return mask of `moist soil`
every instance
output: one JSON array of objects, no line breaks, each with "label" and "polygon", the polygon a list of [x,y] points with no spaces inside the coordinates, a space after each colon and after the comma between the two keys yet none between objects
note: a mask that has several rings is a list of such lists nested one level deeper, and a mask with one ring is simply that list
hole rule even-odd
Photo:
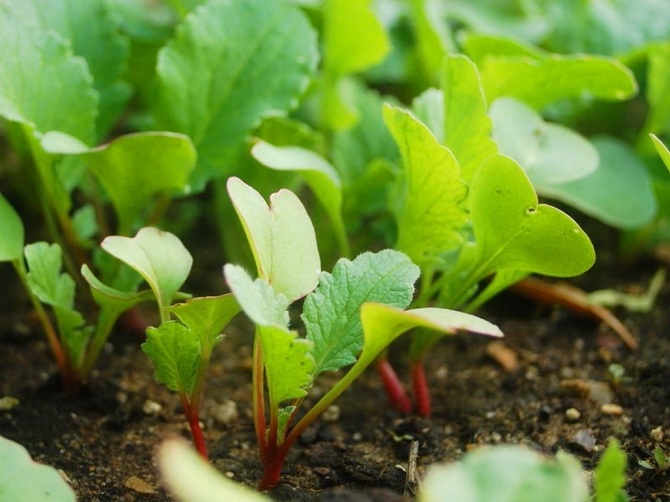
[{"label": "moist soil", "polygon": [[[670,286],[665,284],[651,312],[637,313],[615,309],[615,313],[635,334],[640,348],[629,350],[607,327],[563,308],[542,306],[506,291],[478,314],[498,324],[505,334],[502,358],[491,356],[491,339],[463,333],[438,343],[426,361],[434,408],[431,418],[402,415],[390,409],[376,373],[369,369],[295,444],[284,467],[281,484],[269,494],[276,500],[389,501],[411,498],[415,483],[407,483],[411,445],[418,444],[417,471],[419,478],[432,463],[457,460],[466,452],[484,445],[508,443],[521,444],[548,455],[563,449],[577,456],[587,471],[592,471],[610,437],[618,438],[628,458],[627,491],[632,501],[670,501],[670,472],[659,469],[652,454],[657,447],[670,456]],[[0,397],[17,397],[19,405],[0,412],[0,434],[25,446],[35,460],[55,466],[70,483],[81,501],[173,501],[162,487],[155,463],[155,450],[164,438],[190,435],[176,395],[152,380],[153,365],[140,350],[141,337],[121,328],[113,334],[87,386],[75,397],[62,392],[51,354],[22,292],[5,288],[0,324]],[[217,348],[208,374],[201,414],[212,463],[227,476],[253,488],[261,474],[251,415],[251,338],[248,324],[238,319]],[[597,266],[575,282],[586,290],[609,288],[630,292],[643,291],[661,263],[646,255],[625,266],[614,260],[615,234],[599,228],[604,237],[596,244],[599,254]],[[402,376],[407,376],[402,339],[388,354]],[[314,402],[335,379],[328,374],[311,389],[306,404]],[[223,293],[223,282],[212,276],[197,279],[207,281],[208,294]],[[0,272],[4,287],[19,288],[9,269]],[[624,378],[612,378],[610,364],[619,364],[625,371]],[[210,256],[201,270],[220,270],[221,264]],[[187,290],[202,293],[195,285]]]}]

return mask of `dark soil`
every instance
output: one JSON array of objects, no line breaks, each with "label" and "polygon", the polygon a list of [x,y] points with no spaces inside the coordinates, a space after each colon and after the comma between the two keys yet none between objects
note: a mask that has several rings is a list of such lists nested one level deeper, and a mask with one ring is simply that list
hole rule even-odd
[{"label": "dark soil", "polygon": [[[670,324],[667,307],[670,303],[670,287],[665,285],[652,313],[616,312],[637,337],[640,348],[631,353],[609,330],[566,310],[536,306],[532,301],[506,293],[490,304],[480,315],[499,324],[506,336],[503,343],[518,358],[518,368],[509,372],[486,353],[491,339],[463,334],[440,343],[431,353],[427,363],[435,410],[431,419],[402,416],[388,409],[381,385],[373,371],[369,371],[337,401],[337,408],[309,429],[294,447],[283,471],[282,484],[270,495],[279,500],[401,500],[406,489],[406,471],[411,443],[419,441],[419,474],[434,462],[456,460],[465,452],[483,444],[516,443],[550,454],[562,448],[576,455],[588,471],[594,467],[610,436],[618,437],[628,457],[628,493],[633,501],[670,500],[670,474],[655,467],[652,452],[657,446],[670,455]],[[69,480],[81,501],[171,501],[160,485],[154,461],[155,450],[161,440],[172,435],[190,436],[176,396],[152,380],[153,366],[139,348],[142,339],[120,330],[113,336],[86,390],[73,398],[60,391],[54,363],[23,295],[5,290],[0,329],[0,396],[14,396],[21,404],[0,414],[0,434],[24,445],[36,460],[55,466]],[[229,477],[253,487],[261,475],[250,410],[250,338],[240,321],[218,348],[209,372],[202,417],[213,463]],[[623,270],[605,251],[595,269],[578,281],[587,290],[610,287],[628,291],[645,289],[658,264],[648,259]],[[624,366],[626,379],[615,383],[607,369],[612,362]],[[390,353],[403,376],[402,341]],[[324,378],[311,390],[310,399],[317,397],[331,383]],[[19,286],[9,271],[4,270],[1,278],[4,285]],[[217,420],[216,413],[233,408],[237,412]],[[574,407],[580,416],[570,419],[566,411]],[[609,410],[602,404],[620,405]]]}]

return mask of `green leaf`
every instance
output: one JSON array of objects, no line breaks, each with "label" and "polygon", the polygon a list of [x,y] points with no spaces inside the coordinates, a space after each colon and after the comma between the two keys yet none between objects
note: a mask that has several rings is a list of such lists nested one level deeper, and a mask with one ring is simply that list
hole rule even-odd
[{"label": "green leaf", "polygon": [[419,270],[406,255],[394,250],[384,250],[377,253],[365,252],[352,261],[342,259],[337,262],[331,274],[325,272],[321,275],[318,288],[305,299],[302,316],[307,332],[307,338],[314,343],[313,353],[316,364],[316,372],[333,371],[354,362],[363,345],[363,329],[360,317],[360,310],[363,303],[373,301],[401,308],[407,307],[412,300],[415,282],[419,276]]},{"label": "green leaf", "polygon": [[[631,71],[621,63],[612,58],[589,55],[564,55],[554,54],[527,47],[517,42],[503,41],[494,37],[470,36],[465,41],[465,52],[474,58],[479,67],[485,94],[489,102],[501,96],[515,97],[538,109],[562,99],[587,96],[596,99],[620,101],[632,97],[637,91],[637,84]],[[500,53],[512,46],[511,54]],[[479,47],[480,43],[486,47],[486,51]],[[525,56],[518,55],[521,52],[527,52]],[[486,53],[490,49],[494,51]]]},{"label": "green leaf", "polygon": [[240,307],[232,293],[219,296],[199,297],[190,299],[185,302],[170,306],[166,310],[174,315],[193,332],[198,336],[202,347],[213,347],[221,337],[221,333],[235,315],[239,313]]},{"label": "green leaf", "polygon": [[626,143],[615,138],[599,135],[591,140],[598,153],[600,161],[595,172],[578,180],[543,188],[537,190],[544,195],[565,202],[585,213],[617,228],[624,229],[638,228],[650,222],[657,211],[656,199],[647,167]]},{"label": "green leaf", "polygon": [[161,324],[158,328],[150,327],[146,330],[147,339],[142,345],[142,349],[151,359],[155,366],[155,379],[159,382],[165,384],[169,389],[190,396],[195,386],[200,360],[201,348],[198,335],[187,327],[175,321],[169,321]]},{"label": "green leaf", "polygon": [[26,10],[30,4],[8,0],[1,0],[0,5],[0,54],[4,54],[0,61],[0,115],[8,120],[24,124],[42,133],[54,130],[65,132],[88,144],[93,142],[98,98],[93,86],[93,81],[84,60],[73,55],[70,45],[56,32],[38,29],[37,21]]},{"label": "green leaf", "polygon": [[284,114],[296,105],[298,96],[306,87],[317,62],[316,36],[308,21],[298,8],[287,3],[274,0],[256,0],[234,1],[214,0],[196,9],[178,28],[175,38],[161,50],[158,57],[156,94],[153,109],[159,127],[189,135],[198,150],[198,164],[191,181],[195,190],[201,190],[207,180],[224,175],[230,168],[231,154],[242,145],[248,133],[267,116]]},{"label": "green leaf", "polygon": [[435,502],[445,500],[488,502],[529,502],[539,500],[550,502],[580,502],[588,500],[588,486],[579,461],[571,455],[559,452],[554,460],[548,459],[531,450],[516,445],[504,445],[487,448],[481,448],[466,454],[460,462],[446,465],[435,465],[430,469],[422,486],[420,502]]},{"label": "green leaf", "polygon": [[359,359],[362,364],[373,360],[400,335],[414,328],[425,328],[449,335],[454,334],[459,331],[467,331],[490,336],[499,337],[504,336],[497,326],[474,315],[447,309],[429,307],[406,310],[402,310],[386,304],[368,302],[362,306],[361,311],[362,324],[365,335],[363,351]]},{"label": "green leaf", "polygon": [[314,360],[310,352],[313,345],[307,340],[298,338],[296,333],[280,326],[274,325],[259,326],[258,331],[261,341],[269,398],[271,408],[276,409],[280,403],[286,400],[306,396],[306,388],[311,385],[314,373]]},{"label": "green leaf", "polygon": [[168,306],[184,283],[190,271],[192,264],[192,256],[176,236],[168,232],[161,231],[152,227],[144,227],[138,232],[135,237],[111,236],[105,238],[101,243],[101,247],[110,254],[123,262],[139,273],[150,286],[159,304],[159,309]]},{"label": "green leaf", "polygon": [[323,6],[324,34],[324,57],[325,71],[334,76],[339,77],[364,70],[382,61],[390,49],[390,43],[381,23],[376,18],[370,7],[372,0],[325,0]]},{"label": "green leaf", "polygon": [[136,292],[121,291],[106,285],[97,278],[85,263],[81,269],[81,274],[90,287],[92,295],[97,304],[101,306],[106,306],[112,309],[116,312],[121,313],[144,301],[149,301],[153,299],[154,295],[152,291],[148,290]]},{"label": "green leaf", "polygon": [[433,0],[412,0],[410,4],[413,29],[416,40],[416,53],[425,79],[429,82],[436,81],[444,59],[448,52],[455,49],[444,13],[444,3]]},{"label": "green leaf", "polygon": [[622,451],[618,441],[613,437],[609,442],[608,446],[599,461],[595,470],[594,489],[594,498],[595,502],[618,502],[622,500],[626,500],[623,490],[626,482],[626,466],[627,462],[625,453]]},{"label": "green leaf", "polygon": [[289,317],[288,310],[289,302],[283,294],[276,293],[268,282],[261,278],[253,280],[241,266],[226,264],[224,268],[225,279],[241,308],[245,313],[256,325],[263,326],[275,325],[282,327],[287,327],[289,323]]},{"label": "green leaf", "polygon": [[500,148],[500,152],[514,159],[523,167],[538,192],[543,193],[545,188],[550,190],[554,185],[574,181],[587,176],[595,172],[600,161],[597,149],[581,135],[562,125],[545,122],[539,114],[523,103],[513,98],[498,98],[491,104],[490,113],[493,124],[493,135]]},{"label": "green leaf", "polygon": [[0,262],[16,262],[21,260],[23,255],[24,241],[24,229],[23,224],[18,214],[0,192],[0,237]]},{"label": "green leaf", "polygon": [[648,57],[649,59],[648,64],[646,97],[650,107],[646,125],[647,130],[651,132],[660,132],[670,130],[670,42],[666,42],[653,45],[649,50]]},{"label": "green leaf", "polygon": [[666,167],[670,170],[670,151],[658,137],[652,134],[650,136],[653,142],[655,148],[662,160]]},{"label": "green leaf", "polygon": [[496,155],[489,158],[476,174],[471,186],[471,215],[477,251],[478,276],[482,278],[504,269],[533,272],[560,277],[574,276],[584,272],[594,263],[595,257],[593,246],[584,232],[569,216],[552,206],[545,204],[539,204],[533,187],[521,167],[509,158]]},{"label": "green leaf", "polygon": [[303,297],[316,286],[321,265],[313,226],[303,205],[294,193],[285,189],[271,195],[269,207],[258,192],[238,178],[229,178],[227,185],[228,192],[238,215],[241,220],[255,259],[259,277],[266,279],[277,293],[281,293],[291,302]]},{"label": "green leaf", "polygon": [[461,176],[465,181],[470,181],[476,170],[489,155],[497,153],[498,149],[491,137],[492,127],[491,120],[487,114],[487,104],[477,68],[472,61],[463,55],[454,54],[447,57],[442,75],[442,87],[444,98],[444,136],[440,137],[458,160],[461,168]]},{"label": "green leaf", "polygon": [[23,3],[25,8],[32,10],[31,15],[37,22],[42,30],[54,30],[70,42],[74,54],[85,59],[93,79],[93,84],[100,97],[97,125],[98,137],[104,137],[115,119],[120,115],[132,92],[131,86],[121,80],[129,54],[129,46],[128,39],[120,33],[117,18],[112,16],[105,1],[101,0],[91,0],[84,2],[76,0],[29,0]]},{"label": "green leaf", "polygon": [[401,151],[405,172],[403,182],[401,207],[397,215],[398,236],[396,247],[407,254],[415,263],[424,264],[438,254],[457,247],[462,241],[460,231],[467,221],[467,215],[462,205],[468,189],[460,177],[460,169],[457,161],[450,150],[440,144],[427,127],[403,110],[386,106],[384,110],[385,120]]},{"label": "green leaf", "polygon": [[75,494],[68,484],[55,468],[34,462],[25,448],[19,444],[0,436],[0,493],[3,500],[17,502],[30,502],[34,501],[55,502],[76,502]]}]

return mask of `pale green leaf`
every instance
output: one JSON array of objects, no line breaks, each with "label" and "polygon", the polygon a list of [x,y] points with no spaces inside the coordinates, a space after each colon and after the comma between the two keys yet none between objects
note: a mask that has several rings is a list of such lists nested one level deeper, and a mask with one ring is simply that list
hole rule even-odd
[{"label": "pale green leaf", "polygon": [[244,313],[257,325],[261,326],[272,325],[287,327],[289,323],[289,317],[288,310],[289,302],[283,294],[276,293],[268,282],[261,278],[253,280],[242,267],[227,263],[224,267],[224,275],[227,283]]},{"label": "pale green leaf", "polygon": [[[584,97],[606,100],[620,101],[631,97],[637,92],[637,83],[631,71],[615,59],[601,56],[585,55],[566,55],[554,54],[530,48],[524,50],[531,55],[520,56],[521,48],[510,49],[511,55],[506,55],[497,50],[495,54],[484,54],[477,45],[485,44],[487,48],[496,46],[488,36],[471,36],[466,39],[465,52],[471,55],[478,54],[481,59],[476,61],[479,67],[484,90],[489,103],[501,96],[515,97],[538,109],[562,99]],[[501,45],[506,48],[513,46],[510,42]]]},{"label": "pale green leaf", "polygon": [[22,259],[24,246],[24,226],[18,214],[1,193],[0,194],[0,262],[4,262],[8,261],[15,262]]},{"label": "pale green leaf", "polygon": [[428,128],[407,112],[400,109],[387,106],[383,110],[386,122],[399,147],[403,160],[405,175],[402,179],[402,201],[397,216],[398,235],[396,247],[407,254],[416,263],[423,264],[439,253],[455,248],[463,241],[459,231],[467,221],[467,216],[462,204],[467,192],[467,187],[460,177],[460,169],[457,161],[449,149],[441,145]]},{"label": "pale green leaf", "polygon": [[266,117],[285,113],[297,104],[297,98],[307,85],[317,61],[316,36],[307,19],[296,6],[273,0],[256,0],[236,1],[214,0],[196,9],[178,28],[175,38],[159,52],[156,90],[153,110],[159,127],[189,135],[198,150],[198,165],[192,177],[192,185],[199,191],[208,179],[223,176],[230,168],[230,154],[242,145],[248,133]]},{"label": "pale green leaf", "polygon": [[39,29],[36,20],[26,13],[27,3],[8,0],[1,0],[0,5],[0,63],[0,115],[9,120],[25,124],[41,133],[56,130],[69,134],[89,144],[93,141],[98,97],[93,87],[93,80],[84,60],[73,55],[70,45],[56,32]]},{"label": "pale green leaf", "polygon": [[655,135],[651,134],[650,136],[653,142],[655,148],[667,168],[670,170],[670,151],[666,145]]},{"label": "pale green leaf", "polygon": [[412,113],[425,125],[426,125],[437,139],[442,141],[445,137],[445,116],[444,95],[441,89],[429,88],[413,99],[411,106]]},{"label": "pale green leaf", "polygon": [[507,157],[494,155],[485,162],[474,177],[471,189],[471,216],[476,246],[477,268],[473,273],[482,278],[504,269],[532,272],[561,277],[571,276],[583,273],[594,263],[595,257],[593,246],[585,233],[568,215],[552,206],[538,203],[537,196],[530,181],[520,166]]},{"label": "pale green leaf", "polygon": [[464,502],[533,502],[539,500],[550,502],[585,502],[589,497],[588,485],[579,461],[573,456],[560,452],[554,460],[546,458],[531,450],[515,445],[504,445],[490,448],[481,448],[467,454],[457,463],[433,466],[428,473],[422,487],[420,502],[435,502],[447,500],[456,500]]},{"label": "pale green leaf", "polygon": [[0,496],[2,500],[16,502],[32,502],[36,501],[51,502],[75,502],[76,498],[72,489],[55,468],[34,462],[25,448],[19,444],[0,436]]},{"label": "pale green leaf", "polygon": [[493,124],[493,135],[502,153],[514,159],[523,167],[539,193],[544,193],[545,188],[551,190],[554,185],[574,181],[587,176],[595,172],[600,161],[598,151],[588,140],[573,130],[561,125],[545,122],[540,115],[527,105],[513,98],[498,98],[491,104],[490,113]]},{"label": "pale green leaf", "polygon": [[384,250],[377,253],[365,252],[352,261],[343,259],[337,262],[331,274],[325,272],[321,275],[318,288],[305,299],[302,316],[307,332],[307,338],[315,343],[313,351],[317,373],[324,371],[335,371],[342,367],[354,362],[363,345],[363,330],[360,317],[360,310],[363,303],[373,301],[401,308],[407,307],[412,300],[415,282],[419,276],[419,270],[406,255],[394,250]]},{"label": "pale green leaf", "polygon": [[390,49],[390,43],[381,23],[376,18],[370,7],[372,0],[325,0],[323,7],[324,33],[324,58],[326,71],[337,77],[361,71],[373,65],[381,62]]},{"label": "pale green leaf", "polygon": [[599,135],[591,140],[598,153],[600,161],[596,170],[587,176],[571,182],[537,189],[541,194],[569,204],[583,212],[617,228],[624,229],[638,228],[650,222],[657,211],[656,199],[647,167],[626,143],[615,138]]},{"label": "pale green leaf", "polygon": [[461,170],[461,176],[465,181],[470,181],[476,170],[489,155],[497,153],[498,149],[491,137],[492,127],[491,120],[487,114],[487,104],[477,68],[465,55],[454,54],[447,57],[442,75],[442,85],[444,108],[444,136],[438,136],[452,152],[460,164]]},{"label": "pale green leaf", "polygon": [[220,338],[223,330],[240,310],[240,307],[232,293],[219,296],[198,297],[186,300],[186,302],[173,305],[167,308],[167,311],[172,313],[185,325],[198,336],[202,347],[212,347]]},{"label": "pale green leaf", "polygon": [[622,450],[617,439],[612,438],[601,457],[595,470],[594,487],[594,498],[595,502],[619,502],[627,499],[623,490],[626,483],[626,467],[627,463],[626,454]]},{"label": "pale green leaf", "polygon": [[142,349],[151,359],[155,367],[155,379],[159,382],[164,384],[171,390],[190,395],[193,391],[197,376],[200,360],[201,348],[198,335],[187,327],[175,321],[169,321],[161,324],[158,328],[149,327],[146,332],[147,339],[142,345]]},{"label": "pale green leaf", "polygon": [[361,317],[365,338],[363,351],[360,357],[361,364],[374,359],[393,341],[402,334],[414,328],[424,328],[450,335],[462,330],[489,336],[499,337],[504,336],[497,326],[476,316],[458,311],[432,307],[404,310],[385,304],[369,302],[363,305],[361,309]]},{"label": "pale green leaf", "polygon": [[148,290],[138,292],[130,291],[121,291],[106,285],[97,278],[85,263],[80,270],[83,277],[90,286],[92,295],[97,304],[101,306],[106,306],[119,313],[128,310],[139,303],[152,300],[154,296],[152,291]]},{"label": "pale green leaf", "polygon": [[258,326],[258,335],[261,341],[270,406],[275,409],[284,401],[305,396],[307,387],[311,385],[313,379],[315,363],[311,353],[312,344],[307,340],[298,338],[296,333],[280,326],[274,325]]},{"label": "pale green leaf", "polygon": [[267,280],[275,291],[284,295],[291,302],[303,297],[316,286],[321,265],[313,225],[303,205],[294,193],[285,188],[270,196],[270,207],[258,192],[238,178],[233,177],[228,180],[227,189],[236,211],[241,220],[255,259],[259,277]]},{"label": "pale green leaf", "polygon": [[105,237],[100,246],[110,254],[123,262],[139,273],[150,286],[161,308],[168,306],[184,283],[190,271],[192,264],[192,257],[179,238],[172,234],[152,227],[144,227],[134,237],[114,236]]},{"label": "pale green leaf", "polygon": [[158,462],[162,476],[170,492],[181,502],[218,502],[223,501],[248,502],[272,502],[269,497],[248,488],[229,479],[211,464],[205,460],[183,441],[172,438],[161,445],[158,456]]}]

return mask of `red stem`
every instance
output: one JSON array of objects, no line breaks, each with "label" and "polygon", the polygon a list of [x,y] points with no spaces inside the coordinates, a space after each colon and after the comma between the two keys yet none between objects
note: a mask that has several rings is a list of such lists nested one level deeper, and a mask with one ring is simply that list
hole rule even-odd
[{"label": "red stem", "polygon": [[416,410],[417,414],[424,417],[428,417],[431,415],[432,409],[430,394],[427,382],[423,360],[420,359],[413,362],[411,366],[411,371],[414,394],[416,405]]},{"label": "red stem", "polygon": [[206,444],[199,420],[199,412],[198,407],[192,407],[185,395],[181,395],[181,399],[183,408],[187,417],[193,440],[194,446],[197,451],[204,460],[208,461],[209,459]]},{"label": "red stem", "polygon": [[412,407],[411,402],[408,395],[397,374],[389,362],[386,357],[379,357],[375,363],[375,367],[383,385],[391,405],[398,411],[405,414],[410,414]]}]

